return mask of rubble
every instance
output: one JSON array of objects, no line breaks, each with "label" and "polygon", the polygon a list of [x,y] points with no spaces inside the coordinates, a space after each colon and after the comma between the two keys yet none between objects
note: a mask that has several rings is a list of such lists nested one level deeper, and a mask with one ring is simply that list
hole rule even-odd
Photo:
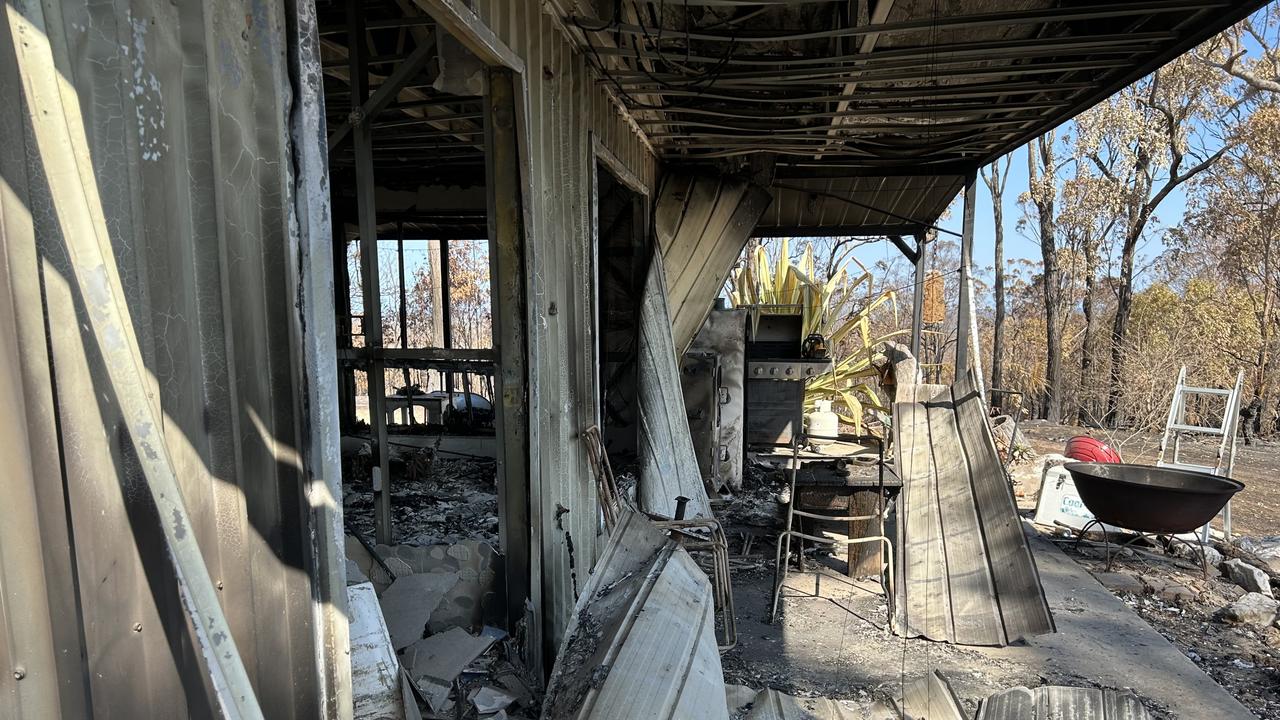
[{"label": "rubble", "polygon": [[429,681],[436,684],[450,686],[466,667],[487,650],[495,642],[492,637],[474,635],[461,628],[455,627],[416,641],[406,648],[403,657],[410,675],[416,682]]},{"label": "rubble", "polygon": [[1275,621],[1277,613],[1280,608],[1280,603],[1268,595],[1256,592],[1249,592],[1237,601],[1219,611],[1218,616],[1225,622],[1235,624],[1242,624],[1263,627],[1270,625]]},{"label": "rubble", "polygon": [[1238,547],[1242,550],[1251,554],[1266,563],[1271,571],[1280,573],[1280,536],[1266,536],[1258,538],[1240,538],[1237,542]]},{"label": "rubble", "polygon": [[[356,536],[347,536],[347,570],[350,580],[367,577],[366,582],[350,584],[352,612],[360,610],[359,624],[353,615],[353,683],[359,674],[364,694],[378,700],[363,703],[371,709],[356,720],[419,720],[423,718],[483,717],[487,720],[519,720],[518,711],[535,717],[540,703],[536,679],[514,661],[514,645],[504,630],[484,624],[501,605],[494,599],[501,558],[488,543],[470,540],[450,545],[417,546],[366,546]],[[428,708],[422,716],[419,700]]]},{"label": "rubble", "polygon": [[[433,452],[432,448],[405,448],[393,444],[391,483],[393,523],[398,541],[403,544],[420,546],[457,543],[462,540],[480,540],[495,546],[498,541],[498,524],[496,478],[496,461],[484,458],[437,456],[429,464],[422,457]],[[347,531],[367,537],[374,537],[373,491],[367,480],[344,484],[344,519]]]},{"label": "rubble", "polygon": [[445,596],[458,583],[458,577],[450,573],[423,573],[407,575],[397,578],[381,596],[380,603],[392,641],[393,647],[398,651],[421,640],[426,630],[428,621]]},{"label": "rubble", "polygon": [[1201,562],[1201,552],[1203,553],[1204,563],[1211,568],[1217,568],[1223,561],[1223,555],[1211,545],[1206,545],[1194,542],[1194,548],[1182,543],[1175,542],[1171,546],[1172,553],[1178,557],[1191,560],[1197,563]]},{"label": "rubble", "polygon": [[1231,559],[1222,563],[1220,567],[1225,577],[1251,593],[1259,593],[1268,597],[1273,597],[1270,580],[1267,574],[1260,569],[1239,559]]}]

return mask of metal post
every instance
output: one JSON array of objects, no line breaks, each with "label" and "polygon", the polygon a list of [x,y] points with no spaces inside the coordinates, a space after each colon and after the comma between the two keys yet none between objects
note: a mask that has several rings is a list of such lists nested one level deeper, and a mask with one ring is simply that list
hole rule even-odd
[{"label": "metal post", "polygon": [[[402,349],[408,349],[407,326],[407,296],[403,222],[397,222],[397,246],[399,289],[399,329]],[[402,370],[403,383],[406,388],[411,384],[410,369],[406,365]],[[408,424],[415,424],[413,407],[410,403],[407,407],[408,417]]]},{"label": "metal post", "polygon": [[962,234],[961,243],[959,306],[957,321],[957,337],[955,359],[955,379],[959,379],[971,368],[976,368],[976,358],[972,350],[977,341],[976,332],[976,316],[973,310],[972,283],[972,266],[973,232],[976,198],[976,172],[970,172],[965,179]]},{"label": "metal post", "polygon": [[[347,258],[348,243],[346,238],[345,221],[335,214],[332,224],[333,240],[334,302],[337,330],[337,347],[342,348],[352,348],[353,326],[351,307],[351,281]],[[345,434],[352,432],[356,421],[354,372],[350,367],[339,365],[338,369],[339,421],[340,433]]]},{"label": "metal post", "polygon": [[[440,294],[442,346],[447,349],[453,347],[451,310],[450,270],[450,256],[448,239],[439,239],[441,287]],[[445,371],[444,376],[444,381],[449,407],[452,407],[454,387],[453,371]]]},{"label": "metal post", "polygon": [[928,269],[926,240],[928,236],[924,233],[915,234],[916,247],[915,270],[915,279],[910,346],[911,355],[916,358],[917,363],[921,363],[924,297],[925,279]]},{"label": "metal post", "polygon": [[[393,541],[389,484],[389,459],[385,407],[385,362],[375,356],[383,345],[376,211],[375,182],[372,154],[372,124],[367,118],[352,129],[355,153],[357,210],[361,250],[364,340],[369,359],[367,382],[369,401],[369,419],[372,450],[376,463],[371,473],[375,498],[375,534],[378,543],[389,544]],[[367,51],[363,6],[360,2],[348,4],[348,41],[353,104],[364,102],[368,95]]]},{"label": "metal post", "polygon": [[[532,588],[528,428],[527,341],[525,287],[525,227],[517,108],[520,86],[518,76],[506,68],[490,68],[485,117],[487,210],[489,230],[493,344],[497,359],[494,376],[495,429],[498,445],[498,487],[501,547],[505,555],[507,619],[512,629],[525,618],[525,607]],[[535,666],[540,660],[541,646],[527,649]],[[537,626],[541,620],[536,613],[532,621]],[[541,637],[535,626],[532,636]]]}]

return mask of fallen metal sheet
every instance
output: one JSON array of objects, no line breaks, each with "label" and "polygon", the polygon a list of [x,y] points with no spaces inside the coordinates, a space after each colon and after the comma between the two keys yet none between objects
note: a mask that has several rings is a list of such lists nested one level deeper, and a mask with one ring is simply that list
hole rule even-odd
[{"label": "fallen metal sheet", "polygon": [[727,720],[726,693],[714,629],[714,604],[711,584],[685,550],[639,513],[628,513],[621,518],[581,594],[549,680],[542,718],[557,720]]},{"label": "fallen metal sheet", "polygon": [[449,685],[472,662],[492,646],[494,639],[490,636],[475,636],[457,627],[412,643],[404,652],[405,665],[414,681],[426,680],[438,684]]},{"label": "fallen metal sheet", "polygon": [[397,578],[380,598],[383,613],[395,650],[399,650],[422,639],[432,615],[448,592],[458,583],[458,577],[451,573],[420,573]]},{"label": "fallen metal sheet", "polygon": [[1023,637],[1052,632],[1055,628],[1030,550],[984,414],[983,401],[971,374],[928,400],[894,404],[896,460],[903,487],[896,510],[894,630],[897,634],[969,645],[1003,646]]},{"label": "fallen metal sheet", "polygon": [[936,669],[925,677],[913,681],[905,685],[902,707],[904,715],[915,720],[968,720],[968,715],[948,682]]},{"label": "fallen metal sheet", "polygon": [[677,358],[668,317],[662,263],[656,256],[651,263],[641,304],[640,339],[638,354],[640,445],[641,470],[638,487],[638,501],[642,510],[669,518],[675,518],[677,496],[690,498],[686,510],[686,518],[712,516],[705,486],[698,464],[686,413]]},{"label": "fallen metal sheet", "polygon": [[746,686],[733,684],[725,684],[727,712],[731,718],[744,717],[754,702],[758,692],[754,689]]},{"label": "fallen metal sheet", "polygon": [[1120,691],[1107,689],[1042,686],[1033,690],[1023,687],[1016,687],[990,696],[981,703],[976,720],[1150,720],[1150,716],[1137,696],[1130,691]]},{"label": "fallen metal sheet", "polygon": [[393,570],[406,569],[412,573],[448,573],[457,577],[457,584],[447,592],[431,616],[427,627],[430,632],[440,632],[452,627],[473,627],[500,621],[503,610],[497,579],[502,574],[502,556],[488,543],[476,540],[464,540],[450,545],[443,544],[423,546],[401,545],[393,546],[379,545],[374,548]]},{"label": "fallen metal sheet", "polygon": [[841,702],[826,698],[802,698],[789,695],[773,689],[765,689],[756,695],[744,720],[901,720],[901,715],[895,710],[878,703],[865,707],[849,702]]},{"label": "fallen metal sheet", "polygon": [[675,347],[682,352],[687,348],[710,311],[752,231],[772,200],[770,191],[739,178],[672,174],[665,179],[655,206],[655,231],[668,281],[667,287]]},{"label": "fallen metal sheet", "polygon": [[347,587],[348,615],[350,630],[353,706],[353,719],[370,720],[386,718],[404,718],[400,681],[401,669],[382,615],[374,588],[369,582]]}]

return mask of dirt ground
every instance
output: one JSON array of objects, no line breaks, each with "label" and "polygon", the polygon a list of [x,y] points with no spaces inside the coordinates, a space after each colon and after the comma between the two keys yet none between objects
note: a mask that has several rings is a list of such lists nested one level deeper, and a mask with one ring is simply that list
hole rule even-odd
[{"label": "dirt ground", "polygon": [[[1246,594],[1243,589],[1225,579],[1212,567],[1208,580],[1189,562],[1173,559],[1163,553],[1128,552],[1113,560],[1110,574],[1105,574],[1104,552],[1088,544],[1076,548],[1072,542],[1059,542],[1059,548],[1088,569],[1159,633],[1176,646],[1202,670],[1262,720],[1280,720],[1280,630],[1273,625],[1263,628],[1226,623],[1216,616],[1217,611]],[[1116,578],[1129,582],[1136,578],[1142,590],[1135,593],[1106,578]]]},{"label": "dirt ground", "polygon": [[[1247,486],[1232,501],[1233,533],[1251,538],[1280,534],[1280,439],[1257,440],[1249,447],[1238,441],[1233,477]],[[1049,424],[1043,421],[1023,421],[1018,428],[1026,435],[1038,454],[1062,452],[1066,441],[1075,435],[1090,435],[1106,441],[1119,450],[1124,461],[1134,463],[1154,463],[1159,455],[1160,434],[1152,433],[1124,433],[1112,434],[1107,431],[1064,425]],[[1212,464],[1219,443],[1207,440],[1184,445],[1183,457]]]}]

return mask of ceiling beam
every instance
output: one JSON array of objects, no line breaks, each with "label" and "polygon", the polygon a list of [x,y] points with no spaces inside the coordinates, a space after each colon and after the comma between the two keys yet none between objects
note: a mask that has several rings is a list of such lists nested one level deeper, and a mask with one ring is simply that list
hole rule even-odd
[{"label": "ceiling beam", "polygon": [[[821,65],[898,60],[925,60],[937,57],[953,58],[976,57],[987,59],[1026,55],[1038,57],[1144,47],[1177,39],[1177,34],[1169,32],[1145,32],[1139,33],[1072,36],[1053,38],[1020,38],[1007,40],[940,44],[933,47],[914,47],[881,49],[868,53],[809,56],[753,54],[743,57],[702,55],[680,46],[664,50],[640,51],[627,47],[595,47],[598,55],[661,60],[676,57],[684,65],[707,64],[721,66],[756,66],[760,67]],[[677,41],[684,37],[676,34],[665,39]]]},{"label": "ceiling beam", "polygon": [[330,153],[349,135],[354,126],[370,122],[384,110],[395,99],[406,84],[420,73],[434,55],[436,42],[434,35],[425,42],[420,43],[406,59],[396,67],[359,108],[352,111],[347,121],[336,127],[328,137],[328,149]]},{"label": "ceiling beam", "polygon": [[[778,32],[774,31],[752,32],[740,30],[729,33],[707,32],[689,28],[653,28],[618,22],[608,26],[608,32],[632,35],[670,35],[692,40],[734,43],[780,43],[841,37],[861,37],[872,34],[899,34],[921,31],[938,32],[985,27],[1036,24],[1053,22],[1082,21],[1221,8],[1229,8],[1233,3],[1223,0],[1149,0],[1145,2],[1115,2],[1103,4],[974,14],[935,18],[931,17],[890,23],[870,24],[855,28],[839,28],[815,31]],[[568,23],[600,26],[602,21],[592,18],[570,17]]]},{"label": "ceiling beam", "polygon": [[[870,2],[875,2],[875,8],[872,12],[870,19],[870,25],[882,25],[886,23],[890,12],[894,4],[894,0],[866,0]],[[837,114],[832,117],[828,134],[835,135],[845,116],[841,114],[849,108],[850,99],[841,99],[836,106]],[[870,56],[874,50],[876,44],[880,37],[880,33],[871,33],[861,37],[860,54]],[[857,79],[853,79],[844,85],[841,94],[847,96],[851,96],[856,92],[858,85]]]},{"label": "ceiling beam", "polygon": [[[1131,67],[1134,53],[1117,53],[1115,59],[1092,59],[1077,61],[973,67],[974,60],[959,62],[942,62],[926,65],[915,63],[896,69],[882,68],[864,71],[853,68],[807,69],[783,69],[742,73],[726,73],[716,78],[715,87],[723,89],[733,87],[745,90],[759,90],[768,88],[770,83],[775,83],[773,90],[802,92],[794,83],[802,80],[824,85],[839,85],[854,80],[871,83],[895,83],[907,80],[934,80],[948,78],[1011,77],[1063,72]],[[641,73],[612,78],[626,88],[654,88],[664,90],[674,86],[687,85],[695,88],[706,83],[695,78],[672,74],[655,74],[651,76]]]}]

